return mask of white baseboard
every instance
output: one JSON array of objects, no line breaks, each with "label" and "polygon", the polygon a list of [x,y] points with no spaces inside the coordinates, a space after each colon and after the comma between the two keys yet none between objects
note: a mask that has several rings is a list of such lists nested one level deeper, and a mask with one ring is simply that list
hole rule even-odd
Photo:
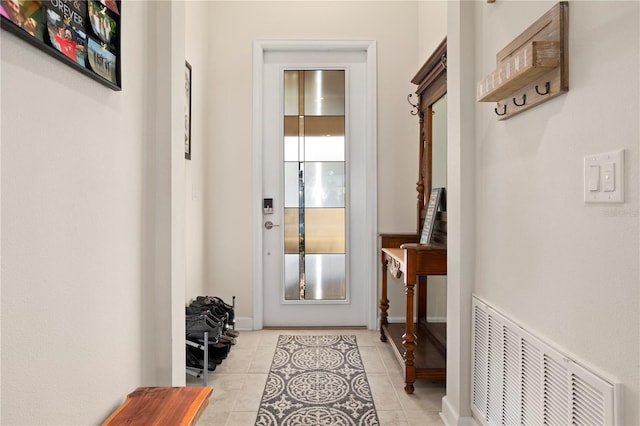
[{"label": "white baseboard", "polygon": [[451,404],[448,399],[446,395],[442,399],[442,410],[440,413],[440,417],[446,426],[482,426],[472,417],[460,417],[459,413]]},{"label": "white baseboard", "polygon": [[[400,317],[390,316],[387,319],[388,323],[392,323],[390,324],[397,323],[403,323],[405,322],[405,318],[404,316]],[[414,318],[414,323],[416,320],[416,318]]]},{"label": "white baseboard", "polygon": [[249,331],[254,330],[253,325],[253,318],[249,317],[238,317],[236,318],[235,319],[235,329],[241,331]]},{"label": "white baseboard", "polygon": [[[239,330],[243,330],[247,331],[254,330],[253,322],[253,318],[249,317],[239,317],[234,320],[236,321],[235,328]],[[427,317],[427,321],[435,323],[446,323],[446,317]],[[387,319],[389,323],[405,323],[405,317],[388,317]],[[379,318],[376,323],[379,324]],[[414,322],[417,320],[414,318]]]},{"label": "white baseboard", "polygon": [[450,404],[446,395],[442,399],[442,411],[440,412],[440,416],[446,426],[453,426],[457,424],[458,413],[453,408]]},{"label": "white baseboard", "polygon": [[[446,317],[429,317],[428,315],[427,320],[428,322],[437,323],[446,323],[447,321]],[[404,323],[405,321],[405,317],[391,317],[391,316],[387,318],[388,323]],[[414,321],[415,323],[418,319],[414,317]]]}]

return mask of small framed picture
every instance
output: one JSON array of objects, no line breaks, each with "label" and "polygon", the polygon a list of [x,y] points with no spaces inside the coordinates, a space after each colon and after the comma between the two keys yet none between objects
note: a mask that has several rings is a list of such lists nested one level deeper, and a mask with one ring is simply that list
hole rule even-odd
[{"label": "small framed picture", "polygon": [[433,188],[430,195],[420,240],[420,244],[427,245],[431,244],[436,216],[438,210],[444,207],[445,200],[444,199],[444,188]]},{"label": "small framed picture", "polygon": [[191,93],[192,71],[192,67],[186,60],[185,63],[185,108],[185,158],[191,161]]}]

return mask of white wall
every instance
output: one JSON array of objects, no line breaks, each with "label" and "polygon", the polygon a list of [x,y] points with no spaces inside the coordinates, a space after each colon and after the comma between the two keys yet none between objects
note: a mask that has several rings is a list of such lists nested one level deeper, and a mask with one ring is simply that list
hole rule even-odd
[{"label": "white wall", "polygon": [[447,1],[439,0],[423,0],[418,2],[418,35],[418,46],[417,57],[419,62],[418,66],[421,66],[430,56],[447,34]]},{"label": "white wall", "polygon": [[185,57],[192,67],[192,89],[191,160],[185,162],[185,193],[186,219],[186,298],[187,302],[199,295],[207,294],[205,284],[207,280],[204,274],[205,227],[209,223],[205,219],[204,203],[205,189],[205,175],[209,169],[206,165],[207,151],[210,147],[208,142],[211,137],[213,129],[209,129],[209,106],[211,102],[207,95],[207,90],[210,80],[208,48],[210,43],[209,30],[210,2],[198,1],[186,1],[185,6],[186,19],[185,26]]},{"label": "white wall", "polygon": [[[209,292],[230,300],[232,295],[237,295],[237,315],[246,318],[252,316],[252,270],[247,267],[252,251],[252,180],[252,138],[251,115],[252,83],[252,43],[254,39],[377,39],[378,75],[378,116],[379,232],[415,232],[416,220],[415,213],[417,169],[417,119],[409,114],[410,108],[405,97],[416,89],[410,81],[421,63],[417,58],[417,2],[212,2],[209,26],[211,71],[208,98],[212,101],[209,119],[211,134],[211,148],[207,153],[207,175],[205,209],[207,216],[205,273]],[[398,305],[403,306],[403,293],[398,291]]]},{"label": "white wall", "polygon": [[450,1],[447,6],[447,47],[448,53],[447,68],[447,135],[448,141],[447,152],[448,264],[447,287],[447,373],[446,394],[443,399],[441,415],[447,424],[469,424],[470,418],[471,302],[471,295],[474,278],[475,252],[475,155],[474,102],[469,100],[469,93],[475,93],[474,59],[474,27],[473,2]]},{"label": "white wall", "polygon": [[[573,1],[569,11],[570,92],[505,121],[497,121],[491,104],[476,104],[475,109],[475,139],[464,142],[475,145],[476,253],[474,288],[476,293],[549,343],[624,386],[625,425],[640,425],[638,409],[640,350],[638,187],[639,177],[639,155],[640,2],[591,2]],[[476,83],[493,69],[497,52],[556,3],[499,1],[493,4],[475,3],[475,68],[462,74]],[[583,199],[583,160],[584,156],[620,148],[626,149],[625,204],[584,204]],[[474,94],[468,93],[470,103]]]},{"label": "white wall", "polygon": [[[170,194],[185,194],[175,188],[184,185],[184,169],[178,168],[181,146],[173,143],[182,128],[174,127],[176,109],[179,124],[182,106],[170,100],[183,97],[183,59],[177,63],[178,77],[171,58],[181,54],[180,42],[184,40],[184,16],[181,24],[179,4],[163,9],[153,2],[125,2],[122,18],[122,92],[112,91],[2,30],[1,114],[2,160],[2,424],[99,424],[136,386],[177,384],[184,379],[184,349],[175,343],[184,338],[184,307],[184,282],[174,276],[185,272],[179,261],[185,250],[175,242],[185,238],[177,211],[184,210],[184,203],[177,204]],[[168,34],[172,49],[155,42]]]}]

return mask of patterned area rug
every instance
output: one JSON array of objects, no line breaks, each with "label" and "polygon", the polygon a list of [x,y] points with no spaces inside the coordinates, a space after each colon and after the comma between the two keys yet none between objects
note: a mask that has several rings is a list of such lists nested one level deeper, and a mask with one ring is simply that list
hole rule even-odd
[{"label": "patterned area rug", "polygon": [[370,426],[379,425],[379,421],[354,335],[307,336],[280,336],[265,387],[256,422],[256,426],[277,425],[299,425],[303,426],[336,425]]}]

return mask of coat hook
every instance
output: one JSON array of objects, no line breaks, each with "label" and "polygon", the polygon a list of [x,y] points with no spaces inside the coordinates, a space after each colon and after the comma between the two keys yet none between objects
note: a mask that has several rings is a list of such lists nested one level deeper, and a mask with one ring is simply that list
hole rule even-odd
[{"label": "coat hook", "polygon": [[495,113],[499,116],[501,116],[506,115],[507,111],[507,104],[503,105],[503,111],[502,113],[498,112],[498,107],[494,108]]},{"label": "coat hook", "polygon": [[539,87],[537,84],[535,87],[536,92],[541,96],[549,94],[550,90],[550,82],[547,81],[545,84],[545,89],[547,90],[543,93],[539,91]]},{"label": "coat hook", "polygon": [[520,107],[525,105],[526,103],[526,94],[523,94],[522,97],[522,103],[520,103],[520,104],[516,102],[516,98],[515,97],[513,98],[513,102],[515,105]]},{"label": "coat hook", "polygon": [[408,102],[415,110],[410,111],[411,115],[418,115],[419,113],[419,106],[416,102],[416,104],[412,103],[410,99],[412,97],[412,93],[407,96],[407,100]]}]

